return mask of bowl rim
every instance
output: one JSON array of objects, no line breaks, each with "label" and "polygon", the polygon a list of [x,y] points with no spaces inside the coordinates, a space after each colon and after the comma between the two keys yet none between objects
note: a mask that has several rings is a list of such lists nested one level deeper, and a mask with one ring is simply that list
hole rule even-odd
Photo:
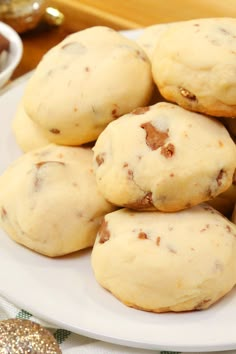
[{"label": "bowl rim", "polygon": [[2,72],[0,72],[0,78],[6,75],[10,75],[11,71],[12,73],[19,63],[22,57],[23,53],[23,44],[21,39],[18,33],[11,27],[5,23],[4,24],[1,20],[0,22],[0,33],[4,36],[10,41],[10,46],[12,42],[13,43],[15,44],[16,52],[10,63],[4,68]]}]

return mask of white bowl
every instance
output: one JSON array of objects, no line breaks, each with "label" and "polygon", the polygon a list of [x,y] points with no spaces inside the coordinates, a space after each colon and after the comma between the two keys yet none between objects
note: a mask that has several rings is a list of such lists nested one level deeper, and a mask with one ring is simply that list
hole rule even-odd
[{"label": "white bowl", "polygon": [[9,26],[4,23],[0,21],[0,34],[1,34],[7,38],[10,42],[10,48],[7,59],[6,63],[3,69],[0,73],[0,87],[1,87],[9,80],[20,61],[22,57],[23,51],[23,47],[22,42],[19,36],[15,30]]}]

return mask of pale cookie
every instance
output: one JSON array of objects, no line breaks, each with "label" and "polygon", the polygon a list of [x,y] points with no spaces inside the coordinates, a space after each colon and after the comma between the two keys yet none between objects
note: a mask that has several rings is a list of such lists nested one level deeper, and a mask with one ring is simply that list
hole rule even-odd
[{"label": "pale cookie", "polygon": [[136,40],[136,41],[140,46],[146,53],[151,62],[152,60],[152,56],[154,52],[156,46],[161,36],[164,32],[170,25],[171,24],[156,24],[158,25],[154,25],[144,28],[141,34]]},{"label": "pale cookie", "polygon": [[106,215],[97,237],[92,253],[92,265],[97,282],[108,290],[124,303],[129,306],[139,309],[156,312],[202,310],[209,307],[232,289],[236,282],[236,226],[208,205],[202,204],[186,210],[174,213],[150,212],[134,212],[127,209],[123,209]]},{"label": "pale cookie", "polygon": [[165,31],[159,40],[152,58],[152,69],[154,79],[161,93],[167,100],[175,102],[186,109],[220,117],[236,117],[236,42],[235,38],[236,34],[236,19],[230,18],[211,18],[209,19],[197,19],[173,24]]},{"label": "pale cookie", "polygon": [[0,178],[0,225],[13,240],[39,253],[52,257],[64,255],[93,245],[102,216],[115,209],[102,196],[98,191],[92,169],[92,151],[88,149],[48,145],[47,147],[26,153],[11,165]]},{"label": "pale cookie", "polygon": [[223,192],[231,185],[236,162],[236,148],[226,128],[217,120],[195,113],[187,111],[180,107],[169,103],[159,103],[153,106],[136,109],[131,113],[110,124],[99,137],[94,147],[94,165],[98,187],[106,199],[115,204],[135,209],[147,209],[154,208],[164,211],[174,211],[186,208],[210,199]]},{"label": "pale cookie", "polygon": [[31,120],[25,112],[23,104],[23,100],[19,105],[12,123],[12,129],[17,143],[23,152],[27,152],[47,145],[50,143],[44,134],[42,129],[35,122]]},{"label": "pale cookie", "polygon": [[108,123],[113,120],[141,105],[146,105],[149,101],[152,93],[153,85],[150,63],[145,53],[135,42],[124,37],[116,31],[106,27],[93,27],[69,36],[46,54],[27,85],[24,100],[25,109],[30,118],[40,125],[51,142],[67,145],[80,145],[95,140]]}]

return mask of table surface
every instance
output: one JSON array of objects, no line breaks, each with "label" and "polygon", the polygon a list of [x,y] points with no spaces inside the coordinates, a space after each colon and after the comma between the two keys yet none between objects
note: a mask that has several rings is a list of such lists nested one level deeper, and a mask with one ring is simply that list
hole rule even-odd
[{"label": "table surface", "polygon": [[148,26],[157,23],[163,23],[203,17],[219,17],[223,16],[236,17],[236,11],[235,0],[225,0],[223,1],[215,0],[128,0],[124,1],[116,0],[51,0],[48,5],[58,8],[64,14],[65,18],[63,25],[56,27],[50,26],[42,21],[38,27],[33,31],[21,35],[24,47],[24,54],[19,66],[14,72],[13,79],[18,77],[35,68],[42,57],[48,50],[59,42],[69,34],[96,25],[106,25],[118,30],[123,29],[131,29]]}]

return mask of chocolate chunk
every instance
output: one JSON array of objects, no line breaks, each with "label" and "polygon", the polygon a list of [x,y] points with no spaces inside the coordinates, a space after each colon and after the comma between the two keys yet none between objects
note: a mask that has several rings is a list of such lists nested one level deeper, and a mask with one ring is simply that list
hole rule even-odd
[{"label": "chocolate chunk", "polygon": [[104,163],[104,159],[105,153],[100,153],[102,154],[98,154],[96,157],[96,162],[98,166],[102,165]]},{"label": "chocolate chunk", "polygon": [[192,93],[186,89],[181,87],[179,89],[182,96],[190,100],[196,100],[196,96]]},{"label": "chocolate chunk", "polygon": [[50,128],[50,132],[54,134],[60,134],[60,130],[56,128],[52,128],[51,130]]},{"label": "chocolate chunk", "polygon": [[141,232],[138,234],[138,238],[141,239],[148,239],[147,234],[145,232]]},{"label": "chocolate chunk", "polygon": [[160,246],[161,237],[160,239],[159,235],[156,240],[156,245],[159,246]]},{"label": "chocolate chunk", "polygon": [[99,239],[99,243],[103,244],[103,243],[107,242],[110,238],[110,232],[108,228],[108,222],[103,219],[103,221],[98,232]]},{"label": "chocolate chunk", "polygon": [[111,112],[112,117],[115,119],[119,118],[121,115],[119,112],[119,108],[117,104],[114,104],[114,107]]},{"label": "chocolate chunk", "polygon": [[[133,176],[134,174],[132,169],[127,169],[128,179],[132,180],[133,178]],[[123,168],[128,168],[129,166],[129,165],[126,161],[123,165]]]},{"label": "chocolate chunk", "polygon": [[161,149],[161,154],[167,158],[171,158],[174,155],[175,151],[175,146],[172,144],[170,143],[166,146],[162,146]]},{"label": "chocolate chunk", "polygon": [[224,176],[225,172],[222,168],[219,172],[219,173],[216,179],[218,186],[221,186],[222,184],[222,179]]},{"label": "chocolate chunk", "polygon": [[148,122],[141,125],[141,126],[146,132],[146,142],[149,147],[153,150],[155,150],[164,145],[166,140],[169,136],[167,131],[165,132],[159,130],[152,125],[151,122]]}]

